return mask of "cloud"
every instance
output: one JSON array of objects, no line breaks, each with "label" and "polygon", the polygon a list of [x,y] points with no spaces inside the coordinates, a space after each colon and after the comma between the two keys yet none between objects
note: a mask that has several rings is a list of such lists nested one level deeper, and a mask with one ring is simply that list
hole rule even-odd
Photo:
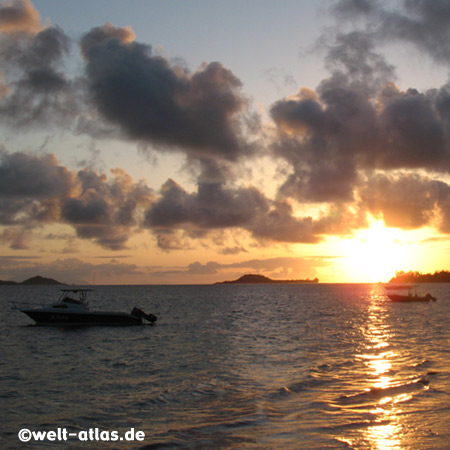
[{"label": "cloud", "polygon": [[365,188],[361,190],[361,197],[363,202],[371,213],[375,216],[382,216],[386,225],[394,227],[407,228],[405,229],[418,228],[431,224],[435,216],[435,210],[439,197],[440,184],[428,178],[424,178],[416,174],[406,174],[398,176],[392,176],[383,174],[379,174],[371,177],[367,182]]},{"label": "cloud", "polygon": [[32,237],[32,231],[25,228],[9,227],[0,231],[0,242],[4,243],[9,244],[10,248],[15,250],[19,250],[28,249],[30,241]]},{"label": "cloud", "polygon": [[[271,147],[275,156],[283,159],[288,165],[288,174],[278,193],[283,198],[291,198],[302,203],[353,203],[357,200],[359,185],[366,183],[364,173],[377,171],[408,170],[424,169],[430,173],[436,172],[447,173],[450,167],[450,90],[449,85],[423,92],[413,89],[403,91],[395,86],[396,70],[380,52],[381,45],[391,39],[406,40],[442,63],[448,64],[449,36],[448,2],[439,1],[431,3],[418,0],[405,0],[396,11],[385,3],[360,0],[343,0],[333,5],[331,10],[338,22],[335,31],[321,37],[320,46],[326,49],[325,64],[332,75],[320,82],[316,90],[303,88],[296,94],[275,102],[269,110],[277,131]],[[342,32],[342,19],[352,23],[352,27],[347,33]]]},{"label": "cloud", "polygon": [[127,173],[120,169],[111,169],[111,180],[106,175],[97,173],[89,169],[80,170],[76,173],[60,165],[55,155],[38,156],[19,152],[11,154],[2,151],[0,155],[0,223],[4,225],[17,225],[33,227],[45,223],[63,223],[73,227],[81,239],[89,239],[106,248],[117,250],[125,247],[132,230],[140,227],[144,209],[148,207],[154,196],[153,191],[142,181],[135,182]]},{"label": "cloud", "polygon": [[1,150],[0,155],[0,223],[6,225],[29,225],[39,223],[52,222],[58,219],[58,208],[61,198],[71,195],[75,188],[76,180],[74,174],[64,167],[60,166],[54,155],[45,155],[41,157],[19,152],[10,154]]},{"label": "cloud", "polygon": [[136,37],[134,32],[130,26],[122,27],[116,27],[109,22],[106,22],[103,26],[94,28],[88,33],[83,36],[80,43],[81,51],[85,58],[89,58],[89,52],[92,47],[104,44],[111,40],[116,40],[122,44],[127,44],[133,42]]},{"label": "cloud", "polygon": [[131,41],[129,29],[114,28],[110,24],[99,28],[94,28],[81,39],[81,47],[87,61],[86,74],[93,100],[101,115],[107,120],[118,125],[129,138],[157,144],[162,148],[177,148],[194,157],[217,157],[233,161],[243,153],[248,153],[249,147],[243,136],[243,123],[241,117],[247,104],[240,92],[241,82],[231,71],[218,62],[205,63],[198,71],[191,74],[180,67],[172,66],[162,56],[154,55],[150,46]]},{"label": "cloud", "polygon": [[422,93],[412,89],[401,91],[393,84],[388,84],[374,97],[352,85],[351,79],[345,74],[334,74],[331,78],[323,81],[316,92],[302,89],[297,95],[276,102],[271,108],[271,114],[277,128],[277,134],[272,143],[273,154],[289,163],[290,172],[280,189],[280,196],[291,198],[303,203],[340,202],[355,202],[355,191],[361,181],[361,172],[379,170],[388,171],[400,169],[423,169],[430,172],[447,172],[450,168],[450,91],[448,86]]},{"label": "cloud", "polygon": [[0,270],[0,279],[13,279],[20,282],[37,274],[46,277],[50,277],[62,282],[70,284],[89,284],[93,281],[94,274],[97,274],[96,281],[99,282],[106,281],[114,284],[114,280],[124,279],[121,277],[140,277],[144,272],[133,264],[121,263],[112,258],[108,263],[98,264],[94,264],[83,261],[77,258],[73,258],[59,259],[49,263],[45,263],[42,261],[36,262],[30,258],[18,261],[13,259],[1,259],[2,264]]},{"label": "cloud", "polygon": [[206,277],[213,275],[217,275],[217,280],[240,276],[244,272],[255,272],[264,274],[275,279],[290,279],[302,277],[305,278],[313,278],[317,276],[317,268],[324,267],[330,265],[330,260],[334,257],[311,257],[307,258],[287,257],[274,257],[276,258],[254,259],[233,263],[225,264],[212,261],[203,264],[199,262],[194,262],[183,268],[155,271],[151,273],[151,277],[167,277],[175,275],[179,276],[198,275],[203,275]]},{"label": "cloud", "polygon": [[0,7],[0,33],[34,33],[40,29],[40,15],[30,0],[13,0],[11,1],[3,1]]},{"label": "cloud", "polygon": [[71,41],[59,27],[47,27],[34,34],[22,34],[18,36],[0,36],[0,61],[2,65],[4,82],[0,99],[0,116],[3,122],[14,128],[20,128],[47,125],[69,126],[80,111],[81,96],[76,82],[72,81],[64,72],[64,60],[70,53]]},{"label": "cloud", "polygon": [[0,196],[12,198],[51,198],[63,195],[68,195],[73,188],[75,180],[73,175],[67,168],[60,166],[55,155],[50,154],[39,156],[20,152],[12,153],[8,153],[5,151],[0,151]]},{"label": "cloud", "polygon": [[124,249],[132,229],[138,226],[138,218],[139,210],[148,206],[153,197],[152,191],[142,182],[135,183],[127,173],[120,169],[112,170],[113,179],[109,180],[105,175],[100,175],[88,169],[77,172],[77,177],[81,184],[81,194],[65,199],[61,208],[62,220],[74,227],[79,237],[93,240],[103,247],[115,250]]},{"label": "cloud", "polygon": [[389,7],[393,4],[364,0],[342,0],[335,5],[333,10],[340,18],[354,21],[355,17],[364,18],[369,25],[367,27],[372,35],[378,40],[387,41],[397,40],[411,43],[438,62],[448,65],[450,58],[450,5],[447,0],[435,0],[431,2],[424,0],[403,0],[395,9]]},{"label": "cloud", "polygon": [[197,193],[189,194],[179,185],[172,180],[168,180],[162,187],[160,199],[152,205],[147,214],[146,221],[149,226],[156,227],[169,227],[184,224],[192,224],[204,228],[219,228],[238,227],[250,222],[256,213],[267,208],[267,200],[256,188],[238,189],[226,189],[222,183],[199,183]]},{"label": "cloud", "polygon": [[[350,228],[361,226],[362,220],[344,208],[333,208],[326,210],[317,218],[297,216],[289,203],[281,200],[272,200],[255,187],[230,187],[223,183],[198,183],[196,191],[190,193],[172,180],[168,180],[162,187],[158,197],[147,210],[144,224],[157,235],[159,247],[165,249],[184,248],[178,232],[181,230],[191,237],[202,237],[215,230],[242,229],[248,232],[255,240],[288,243],[316,243],[321,241],[326,234],[337,234],[346,233]],[[188,240],[184,245],[191,245]]]},{"label": "cloud", "polygon": [[382,218],[387,226],[396,227],[404,229],[415,229],[430,225],[442,233],[450,233],[450,185],[442,181],[414,173],[378,174],[370,175],[360,190],[360,196],[362,210],[367,210],[376,217]]},{"label": "cloud", "polygon": [[244,252],[244,253],[248,253],[248,251],[242,246],[235,246],[231,247],[223,247],[220,251],[221,254],[224,255],[233,255],[238,254]]},{"label": "cloud", "polygon": [[305,242],[316,241],[311,219],[297,219],[292,215],[292,211],[287,204],[271,202],[265,195],[254,187],[240,188],[228,188],[222,183],[199,183],[196,193],[189,193],[172,180],[168,180],[163,186],[158,200],[152,204],[146,215],[145,224],[157,233],[160,228],[167,237],[169,230],[183,229],[187,231],[196,229],[205,231],[218,229],[235,228],[242,228],[252,233],[254,237],[261,239],[276,240],[284,242]]}]

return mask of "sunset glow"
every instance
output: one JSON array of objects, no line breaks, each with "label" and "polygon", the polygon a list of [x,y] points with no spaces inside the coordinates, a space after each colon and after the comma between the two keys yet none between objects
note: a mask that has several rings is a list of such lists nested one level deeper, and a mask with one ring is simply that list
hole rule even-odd
[{"label": "sunset glow", "polygon": [[383,221],[373,221],[369,228],[360,231],[351,239],[345,240],[342,244],[342,250],[343,254],[342,263],[348,279],[355,281],[377,282],[379,281],[386,282],[395,275],[395,271],[401,268],[410,266],[411,262],[414,257],[413,252],[410,247],[404,240],[404,234],[401,230],[392,228],[385,227]]},{"label": "sunset glow", "polygon": [[[450,129],[448,69],[449,54],[435,49],[448,40],[447,27],[434,27],[434,21],[443,15],[418,3],[412,8],[381,3],[358,9],[357,2],[296,1],[252,3],[226,2],[220,6],[203,1],[150,2],[125,9],[123,2],[100,0],[83,9],[48,0],[16,0],[0,3],[0,132],[0,280],[21,280],[39,274],[71,283],[99,282],[134,284],[211,283],[254,272],[275,278],[318,278],[323,282],[386,282],[398,271],[446,271],[450,249]],[[413,24],[430,37],[425,41],[412,30],[396,33],[394,23]]]}]

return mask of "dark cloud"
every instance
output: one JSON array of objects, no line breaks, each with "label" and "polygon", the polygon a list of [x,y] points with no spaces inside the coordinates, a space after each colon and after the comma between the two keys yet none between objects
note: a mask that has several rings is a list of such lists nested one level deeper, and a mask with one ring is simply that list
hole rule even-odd
[{"label": "dark cloud", "polygon": [[[272,201],[260,191],[253,187],[231,188],[222,183],[202,183],[197,186],[197,191],[189,193],[172,180],[168,180],[163,186],[158,200],[153,203],[146,214],[145,225],[157,234],[159,247],[166,249],[181,248],[178,231],[182,230],[192,237],[205,237],[205,233],[215,230],[234,229],[244,229],[257,240],[266,241],[301,243],[318,243],[327,233],[338,234],[352,226],[356,226],[355,218],[350,214],[336,214],[336,210],[317,219],[310,217],[297,217],[291,205],[284,201]],[[171,240],[175,238],[176,244]]]},{"label": "dark cloud", "polygon": [[58,164],[57,158],[53,155],[48,155],[38,156],[21,152],[13,153],[8,153],[5,151],[0,151],[0,198],[50,198],[69,195],[74,186],[75,179],[73,174],[66,168]]},{"label": "dark cloud", "polygon": [[278,134],[272,144],[273,153],[288,163],[288,175],[279,192],[282,198],[292,198],[302,203],[353,203],[365,172],[405,169],[410,170],[423,169],[429,172],[448,172],[450,165],[450,94],[448,85],[424,92],[413,89],[402,91],[395,86],[395,70],[379,51],[380,43],[393,38],[411,41],[434,58],[448,63],[449,31],[449,1],[430,2],[406,0],[398,10],[389,9],[385,3],[360,0],[343,0],[333,5],[332,11],[338,19],[350,19],[354,28],[345,34],[338,28],[333,35],[321,40],[321,45],[326,48],[325,62],[332,75],[318,84],[316,91],[302,89],[295,95],[274,103],[270,110]]},{"label": "dark cloud", "polygon": [[223,247],[220,251],[221,254],[224,255],[235,255],[241,253],[248,253],[248,252],[244,247],[240,246],[234,246],[232,247]]},{"label": "dark cloud", "polygon": [[69,79],[64,72],[64,60],[70,50],[70,40],[59,27],[48,27],[35,34],[23,34],[19,36],[0,36],[1,60],[5,76],[4,94],[0,99],[0,116],[4,122],[13,127],[26,127],[40,125],[70,125],[80,109],[80,101],[78,89],[75,82]]},{"label": "dark cloud", "polygon": [[450,5],[448,0],[404,0],[393,7],[393,3],[364,0],[341,0],[334,6],[333,10],[339,17],[354,21],[355,17],[366,20],[365,26],[369,33],[379,41],[389,42],[395,39],[412,43],[436,61],[448,65],[450,58]]},{"label": "dark cloud", "polygon": [[334,42],[329,47],[325,59],[325,63],[330,72],[336,75],[341,74],[345,74],[351,82],[350,85],[353,89],[371,95],[376,94],[384,84],[395,80],[395,68],[387,62],[383,55],[376,51],[376,45],[372,38],[367,32],[356,31],[352,31],[348,33],[338,33],[335,37]]},{"label": "dark cloud", "polygon": [[147,213],[146,219],[149,226],[156,227],[169,227],[184,224],[192,224],[202,228],[224,228],[244,226],[252,220],[255,214],[259,214],[267,209],[267,199],[256,188],[238,189],[226,189],[222,183],[202,183],[198,185],[197,193],[189,194],[171,179],[163,185],[160,198]]},{"label": "dark cloud", "polygon": [[[379,116],[382,140],[379,145],[380,151],[374,159],[375,163],[383,168],[421,168],[439,171],[448,171],[450,167],[450,136],[448,132],[449,119],[441,114],[433,92],[423,94],[411,89],[406,92],[400,92],[392,87],[386,87],[380,96],[381,112]],[[445,97],[449,95],[445,88],[440,93]]]},{"label": "dark cloud", "polygon": [[144,182],[136,182],[121,169],[112,169],[112,179],[88,169],[75,173],[60,165],[54,155],[37,156],[19,152],[11,154],[2,151],[0,155],[0,224],[7,225],[36,226],[43,223],[64,223],[74,227],[79,237],[92,240],[103,247],[116,250],[124,247],[133,229],[139,228],[142,214],[155,196]]},{"label": "dark cloud", "polygon": [[241,81],[219,62],[206,63],[196,72],[192,74],[179,67],[171,66],[167,60],[158,55],[154,55],[150,46],[129,41],[129,33],[109,25],[94,29],[82,38],[81,47],[87,61],[86,72],[93,101],[104,118],[120,126],[129,138],[156,143],[163,147],[175,147],[183,149],[191,155],[205,157],[217,157],[234,160],[242,153],[248,152],[249,147],[243,138],[241,115],[246,107],[246,102],[240,93]]},{"label": "dark cloud", "polygon": [[360,190],[360,196],[362,204],[362,209],[370,212],[376,217],[382,218],[387,226],[409,229],[415,229],[430,225],[443,233],[450,233],[450,185],[441,181],[415,173],[383,174],[371,175],[366,181],[364,186]]},{"label": "dark cloud", "polygon": [[129,237],[132,229],[139,226],[139,212],[149,205],[153,198],[153,192],[142,182],[135,183],[124,171],[117,169],[112,171],[113,179],[109,181],[105,175],[100,175],[90,170],[86,169],[77,173],[80,184],[81,194],[65,199],[61,207],[61,219],[75,228],[79,237],[93,240],[103,247],[115,250],[124,248]]},{"label": "dark cloud", "polygon": [[276,102],[271,109],[271,114],[277,126],[278,135],[273,144],[273,152],[290,164],[291,172],[280,190],[280,195],[294,198],[301,202],[352,202],[361,177],[360,172],[369,170],[420,169],[436,172],[447,172],[450,168],[450,122],[449,109],[450,99],[448,86],[423,93],[411,89],[403,93],[391,84],[385,86],[374,99],[352,87],[347,76],[334,76],[322,82],[316,93],[302,91],[293,97]]},{"label": "dark cloud", "polygon": [[358,176],[357,171],[357,153],[372,144],[373,130],[369,124],[374,122],[374,111],[367,98],[360,93],[346,86],[345,80],[332,79],[327,83],[323,83],[317,97],[309,91],[301,90],[297,96],[276,102],[271,109],[271,114],[277,126],[279,134],[273,145],[275,155],[280,156],[292,166],[291,174],[281,189],[281,193],[292,197],[302,202],[345,202],[353,200],[353,189]]},{"label": "dark cloud", "polygon": [[59,165],[55,155],[45,155],[41,157],[19,152],[11,154],[0,151],[0,224],[28,224],[40,222],[49,222],[58,220],[58,206],[60,199],[70,195],[73,191],[76,183],[75,176],[67,169]]},{"label": "dark cloud", "polygon": [[389,226],[409,229],[414,228],[419,228],[431,224],[435,217],[435,210],[440,196],[439,192],[441,183],[436,182],[428,178],[424,178],[416,174],[404,174],[399,176],[395,176],[383,174],[379,174],[371,177],[360,193],[362,201],[367,208],[374,216],[383,218],[385,223]]}]

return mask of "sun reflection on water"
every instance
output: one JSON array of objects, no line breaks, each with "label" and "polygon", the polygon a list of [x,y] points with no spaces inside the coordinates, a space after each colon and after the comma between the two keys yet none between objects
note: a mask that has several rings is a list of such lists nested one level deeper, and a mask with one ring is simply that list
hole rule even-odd
[{"label": "sun reflection on water", "polygon": [[357,436],[343,438],[342,441],[346,442],[356,449],[365,448],[380,450],[399,450],[403,448],[404,425],[402,424],[400,403],[411,399],[411,394],[395,388],[400,387],[401,381],[394,378],[394,365],[400,356],[391,348],[392,332],[387,321],[388,313],[380,291],[381,286],[374,286],[369,303],[367,320],[361,330],[364,337],[364,344],[363,351],[355,356],[362,361],[367,370],[360,376],[368,383],[366,390],[370,399],[367,404],[360,405],[360,411],[366,409],[373,417],[369,426],[359,428]]},{"label": "sun reflection on water", "polygon": [[[385,321],[386,315],[385,305],[379,301],[379,291],[375,291],[372,296],[369,308],[368,328],[366,334],[368,340],[366,344],[366,349],[372,352],[367,355],[365,362],[371,371],[373,378],[372,389],[389,390],[387,389],[396,386],[395,380],[389,374],[392,369],[393,363],[398,355],[393,350],[379,351],[388,349],[390,345],[391,332]],[[376,424],[367,428],[365,437],[371,444],[371,448],[382,450],[390,450],[401,449],[402,445],[400,437],[402,433],[402,425],[399,419],[399,414],[401,411],[397,406],[398,403],[406,399],[402,393],[398,395],[381,395],[378,404],[378,409],[370,411],[377,416]]]}]

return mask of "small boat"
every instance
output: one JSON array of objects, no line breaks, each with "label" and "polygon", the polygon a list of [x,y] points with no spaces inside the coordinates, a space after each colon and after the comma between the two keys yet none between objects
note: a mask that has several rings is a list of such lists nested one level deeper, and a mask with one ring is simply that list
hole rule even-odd
[{"label": "small boat", "polygon": [[[91,311],[88,306],[87,297],[88,292],[93,291],[90,289],[62,289],[60,297],[57,302],[45,307],[33,309],[15,307],[35,321],[37,325],[54,326],[92,326],[96,325],[109,326],[121,326],[142,325],[146,323],[153,324],[158,318],[152,314],[147,314],[135,307],[130,314],[122,312],[96,311]],[[77,295],[79,298],[72,298]]]},{"label": "small boat", "polygon": [[[436,297],[435,297],[428,293],[424,296],[419,296],[417,293],[417,285],[386,285],[385,287],[388,292],[386,294],[389,299],[394,302],[424,302],[437,301]],[[405,291],[400,294],[396,293],[392,293],[391,291]]]}]

